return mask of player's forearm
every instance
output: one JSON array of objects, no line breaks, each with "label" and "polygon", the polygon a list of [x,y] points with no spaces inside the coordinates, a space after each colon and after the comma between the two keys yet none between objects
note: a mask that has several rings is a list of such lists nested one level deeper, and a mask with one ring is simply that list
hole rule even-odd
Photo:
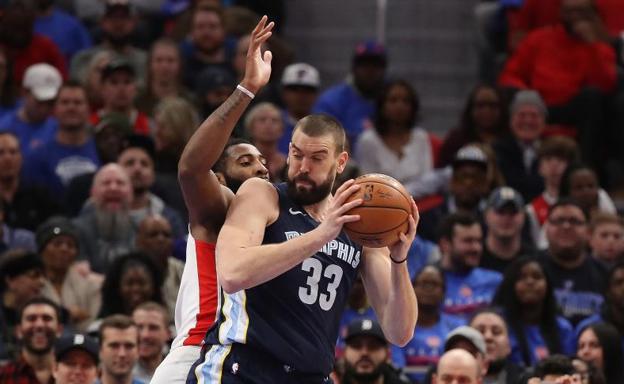
[{"label": "player's forearm", "polygon": [[390,269],[390,278],[391,286],[387,301],[380,320],[386,337],[391,343],[400,346],[404,346],[412,339],[416,324],[418,312],[417,305],[417,300],[410,279],[406,263],[393,264]]},{"label": "player's forearm", "polygon": [[251,101],[251,98],[239,90],[237,88],[228,99],[220,106],[207,118],[203,122],[189,140],[181,156],[179,163],[179,174],[183,175],[189,172],[195,175],[198,174],[203,175],[211,169],[218,159],[232,132],[238,121]]},{"label": "player's forearm", "polygon": [[220,284],[227,293],[232,293],[257,286],[282,274],[299,264],[316,253],[328,242],[315,230],[281,243],[261,245],[246,247],[239,247],[230,245],[220,246],[220,242],[217,243],[217,270]]}]

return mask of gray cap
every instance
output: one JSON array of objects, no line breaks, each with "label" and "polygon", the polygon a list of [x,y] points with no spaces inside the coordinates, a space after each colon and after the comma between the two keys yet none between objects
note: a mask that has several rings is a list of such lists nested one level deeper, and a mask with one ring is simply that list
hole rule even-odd
[{"label": "gray cap", "polygon": [[483,337],[481,333],[475,329],[469,326],[461,326],[456,328],[448,334],[445,343],[444,347],[445,351],[449,350],[453,343],[459,339],[464,339],[471,343],[477,350],[483,354],[486,354],[486,345]]},{"label": "gray cap", "polygon": [[488,208],[492,208],[498,210],[506,206],[511,206],[519,211],[523,210],[524,206],[524,201],[520,193],[510,187],[504,186],[496,189],[491,193],[488,199],[487,206]]},{"label": "gray cap", "polygon": [[510,106],[510,110],[512,114],[515,113],[518,108],[524,105],[533,105],[537,107],[544,116],[547,116],[547,108],[544,101],[538,92],[533,90],[522,90],[516,93]]}]

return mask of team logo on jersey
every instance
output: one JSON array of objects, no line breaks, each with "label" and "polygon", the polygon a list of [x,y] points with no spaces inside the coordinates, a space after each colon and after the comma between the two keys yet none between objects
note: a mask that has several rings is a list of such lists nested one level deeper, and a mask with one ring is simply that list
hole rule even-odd
[{"label": "team logo on jersey", "polygon": [[473,291],[472,290],[469,286],[463,285],[460,289],[460,291],[459,292],[462,297],[470,297],[473,295]]},{"label": "team logo on jersey", "polygon": [[437,336],[429,336],[431,337],[427,337],[426,342],[427,345],[432,348],[437,348],[441,345],[441,341],[439,337]]},{"label": "team logo on jersey", "polygon": [[234,364],[233,362],[231,369],[231,373],[235,375],[238,373],[239,369],[239,365],[236,361]]},{"label": "team logo on jersey", "polygon": [[305,213],[301,211],[295,210],[294,211],[292,207],[290,208],[289,209],[289,213],[294,216],[295,215],[300,215],[305,216]]}]

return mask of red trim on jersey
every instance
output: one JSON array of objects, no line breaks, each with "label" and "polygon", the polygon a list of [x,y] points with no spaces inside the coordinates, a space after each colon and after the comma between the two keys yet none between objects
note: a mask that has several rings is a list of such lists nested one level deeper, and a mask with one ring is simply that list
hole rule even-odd
[{"label": "red trim on jersey", "polygon": [[547,218],[550,207],[549,203],[545,199],[543,194],[534,199],[531,204],[535,213],[536,218],[540,226],[544,224]]},{"label": "red trim on jersey", "polygon": [[199,311],[196,316],[196,323],[194,327],[188,331],[188,335],[182,345],[200,346],[208,330],[214,324],[218,303],[218,288],[216,270],[215,249],[215,245],[195,239],[195,246],[199,291]]}]

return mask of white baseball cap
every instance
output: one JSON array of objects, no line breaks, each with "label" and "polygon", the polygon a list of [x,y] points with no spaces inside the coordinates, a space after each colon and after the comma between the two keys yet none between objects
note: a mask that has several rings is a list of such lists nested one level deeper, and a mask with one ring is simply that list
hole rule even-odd
[{"label": "white baseball cap", "polygon": [[54,67],[45,63],[39,63],[31,66],[26,70],[22,83],[22,86],[30,91],[38,101],[47,101],[55,98],[63,82],[60,72]]},{"label": "white baseball cap", "polygon": [[314,67],[305,63],[296,63],[290,65],[285,68],[281,80],[282,86],[305,86],[313,88],[320,88],[320,76],[318,70]]}]

